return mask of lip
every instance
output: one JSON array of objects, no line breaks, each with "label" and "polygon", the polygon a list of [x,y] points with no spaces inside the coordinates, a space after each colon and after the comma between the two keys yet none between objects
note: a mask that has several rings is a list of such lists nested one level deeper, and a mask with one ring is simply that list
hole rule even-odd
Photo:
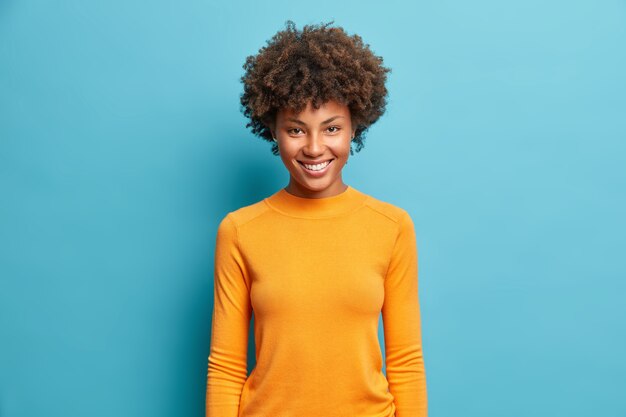
[{"label": "lip", "polygon": [[[298,161],[301,168],[307,175],[311,177],[318,178],[324,176],[329,170],[332,164],[333,164],[334,158],[330,160],[326,167],[319,171],[311,171],[304,167],[304,166],[301,161]],[[321,161],[324,162],[326,161]]]},{"label": "lip", "polygon": [[314,165],[322,163],[333,159],[335,158],[330,158],[326,159],[317,161],[310,161],[298,160],[298,162],[304,163],[310,165]]}]

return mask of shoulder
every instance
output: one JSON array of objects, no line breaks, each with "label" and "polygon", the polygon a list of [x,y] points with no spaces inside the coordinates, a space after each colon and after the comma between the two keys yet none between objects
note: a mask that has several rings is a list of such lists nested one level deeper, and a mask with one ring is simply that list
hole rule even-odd
[{"label": "shoulder", "polygon": [[368,197],[365,204],[369,209],[381,216],[388,218],[390,221],[399,225],[405,225],[409,224],[412,225],[412,219],[408,211],[404,208],[397,205],[368,194]]},{"label": "shoulder", "polygon": [[220,221],[220,227],[229,227],[238,228],[256,218],[266,213],[269,209],[263,199],[254,203],[246,205],[234,210],[227,212]]}]

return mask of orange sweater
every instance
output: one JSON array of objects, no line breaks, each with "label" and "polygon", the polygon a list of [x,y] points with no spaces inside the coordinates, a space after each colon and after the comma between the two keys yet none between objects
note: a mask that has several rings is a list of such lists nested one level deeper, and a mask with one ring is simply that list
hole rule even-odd
[{"label": "orange sweater", "polygon": [[[206,417],[395,417],[427,417],[427,390],[421,338],[420,313],[418,298],[417,249],[413,221],[406,210],[372,197],[349,186],[339,195],[316,199],[298,197],[283,189],[256,203],[228,213],[219,224],[216,241],[211,345],[208,363]],[[253,312],[256,349],[256,366],[247,377],[247,349],[250,320]],[[382,356],[377,331],[381,311],[383,320],[386,357],[386,377],[382,370]]]}]

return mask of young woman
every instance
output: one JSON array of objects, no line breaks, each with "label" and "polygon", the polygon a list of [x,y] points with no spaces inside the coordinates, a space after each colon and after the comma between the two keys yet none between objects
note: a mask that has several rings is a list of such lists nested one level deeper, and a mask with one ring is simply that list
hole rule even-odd
[{"label": "young woman", "polygon": [[[356,143],[357,153],[363,146],[364,133],[385,111],[387,91],[385,85],[387,69],[358,35],[348,36],[342,28],[311,24],[298,31],[290,20],[285,30],[277,33],[257,55],[246,58],[241,105],[254,133],[273,144],[272,152],[281,158],[290,175],[289,184],[263,200],[228,213],[219,224],[216,241],[212,333],[207,377],[206,416],[213,417],[427,417],[427,396],[418,295],[417,250],[413,221],[406,210],[363,193],[342,181],[342,171]],[[256,367],[247,376],[247,349],[250,320],[253,312],[256,349]],[[377,330],[381,312],[384,328],[386,375],[382,372],[382,359]],[[371,169],[382,169],[383,160]]]}]

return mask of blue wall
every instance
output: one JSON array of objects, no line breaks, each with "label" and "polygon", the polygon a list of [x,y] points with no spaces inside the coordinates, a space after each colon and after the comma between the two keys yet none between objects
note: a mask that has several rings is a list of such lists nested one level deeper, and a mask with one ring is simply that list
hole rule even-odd
[{"label": "blue wall", "polygon": [[301,25],[331,20],[362,37],[393,71],[389,77],[390,100],[387,114],[371,129],[364,148],[343,171],[346,184],[407,209],[415,220],[420,258],[420,291],[430,410],[432,417],[626,416],[626,302],[626,220],[626,3],[622,1],[542,1],[332,2],[247,2],[29,1],[4,0],[0,4],[0,411],[2,417],[59,416],[203,416],[212,301],[213,250],[217,223],[226,212],[261,199],[287,184],[288,173],[266,143],[250,134],[238,106],[243,62],[290,19]]}]

